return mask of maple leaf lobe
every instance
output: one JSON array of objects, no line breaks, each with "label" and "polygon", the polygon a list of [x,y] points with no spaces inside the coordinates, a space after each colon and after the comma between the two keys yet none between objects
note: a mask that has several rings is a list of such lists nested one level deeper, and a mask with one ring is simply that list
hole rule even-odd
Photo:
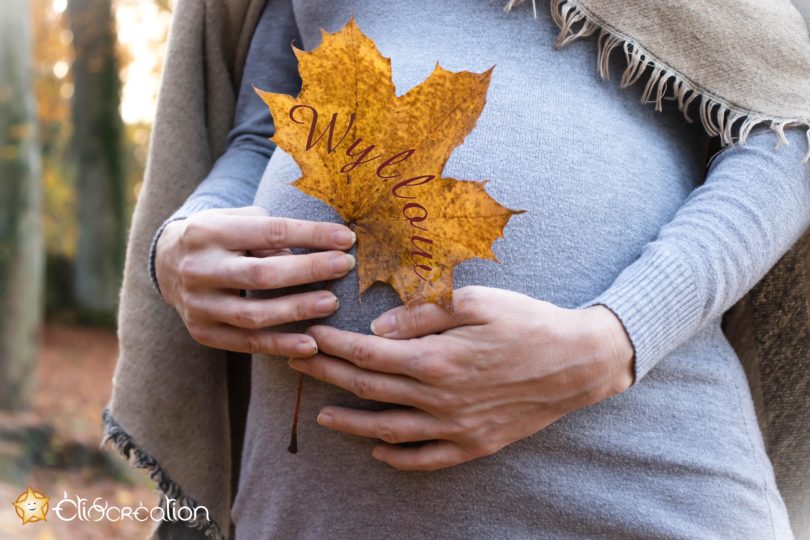
[{"label": "maple leaf lobe", "polygon": [[498,261],[491,248],[513,214],[523,213],[503,207],[485,191],[485,181],[458,180],[441,176],[448,158],[474,127],[482,111],[494,66],[483,73],[447,71],[437,63],[429,77],[400,97],[393,86],[391,63],[351,19],[342,29],[332,34],[322,31],[322,43],[312,51],[295,50],[303,85],[297,98],[255,89],[272,114],[275,127],[273,142],[294,158],[303,174],[291,185],[333,207],[357,233],[357,260],[361,294],[375,281],[390,283],[406,305],[424,301],[437,303],[448,309],[452,307],[453,269],[462,261],[476,257]]}]

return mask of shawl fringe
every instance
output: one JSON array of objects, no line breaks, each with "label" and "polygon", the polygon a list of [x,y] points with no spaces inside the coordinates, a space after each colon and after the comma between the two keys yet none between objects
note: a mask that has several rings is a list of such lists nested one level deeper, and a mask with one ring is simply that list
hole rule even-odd
[{"label": "shawl fringe", "polygon": [[[622,75],[619,86],[625,88],[639,81],[651,66],[641,98],[643,104],[654,103],[656,111],[662,111],[663,100],[676,100],[679,108],[688,122],[693,123],[688,111],[693,101],[699,100],[699,116],[701,124],[709,136],[719,136],[722,148],[745,143],[750,132],[756,125],[769,122],[770,128],[780,136],[774,149],[789,143],[784,133],[784,127],[801,126],[806,128],[808,150],[801,163],[810,162],[810,118],[780,118],[772,117],[736,106],[706,91],[645,49],[640,43],[612,28],[608,28],[575,0],[549,0],[551,16],[560,31],[555,43],[555,48],[560,49],[572,42],[599,32],[598,41],[597,68],[602,79],[609,80],[609,57],[614,50],[620,47],[624,50],[627,66]],[[526,0],[508,0],[504,8],[507,12]],[[536,0],[531,0],[535,18],[537,14]],[[736,123],[737,135],[732,134]]]},{"label": "shawl fringe", "polygon": [[180,506],[184,506],[192,509],[194,519],[182,521],[187,526],[200,531],[213,540],[220,540],[224,539],[219,526],[213,519],[206,519],[198,515],[197,509],[201,506],[195,500],[185,495],[179,485],[175,483],[161,467],[157,461],[136,444],[134,440],[113,417],[109,409],[105,409],[102,413],[104,428],[104,436],[101,443],[102,447],[109,445],[115,448],[120,454],[124,456],[132,467],[146,470],[151,480],[155,482],[160,493],[160,504],[166,514],[168,514],[167,504],[170,499]]}]

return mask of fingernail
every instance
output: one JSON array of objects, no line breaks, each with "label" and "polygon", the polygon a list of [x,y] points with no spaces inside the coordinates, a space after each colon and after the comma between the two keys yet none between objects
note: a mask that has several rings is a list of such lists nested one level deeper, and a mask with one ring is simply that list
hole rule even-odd
[{"label": "fingernail", "polygon": [[330,294],[316,300],[315,304],[315,308],[318,313],[331,313],[337,310],[339,302],[336,296]]},{"label": "fingernail", "polygon": [[354,244],[356,240],[356,234],[350,230],[342,229],[333,233],[333,240],[336,244],[343,245],[347,244],[350,246]]},{"label": "fingernail", "polygon": [[339,274],[345,273],[351,270],[355,267],[356,262],[354,257],[349,254],[342,253],[335,256],[330,263],[332,271]]},{"label": "fingernail", "polygon": [[316,354],[318,351],[317,345],[314,341],[311,340],[307,341],[303,341],[295,346],[295,351],[303,356],[310,356]]},{"label": "fingernail", "polygon": [[393,313],[385,313],[371,323],[371,332],[378,336],[384,336],[394,331],[395,329],[395,317]]},{"label": "fingernail", "polygon": [[333,419],[333,416],[328,412],[322,412],[324,411],[320,412],[316,420],[319,424],[322,424],[331,423]]}]

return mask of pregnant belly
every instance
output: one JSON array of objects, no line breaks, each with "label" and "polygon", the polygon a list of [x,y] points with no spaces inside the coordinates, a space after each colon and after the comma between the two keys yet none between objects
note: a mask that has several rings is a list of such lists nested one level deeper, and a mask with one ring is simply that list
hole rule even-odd
[{"label": "pregnant belly", "polygon": [[[492,248],[499,261],[471,259],[457,266],[454,275],[454,286],[479,285],[513,290],[566,307],[574,307],[601,293],[625,267],[638,257],[645,244],[654,238],[658,230],[680,204],[680,192],[686,193],[684,183],[659,173],[660,180],[640,183],[636,171],[611,171],[608,164],[597,174],[580,173],[564,182],[555,179],[562,172],[548,171],[531,175],[531,165],[507,160],[483,162],[473,148],[468,157],[453,155],[446,169],[447,176],[465,179],[488,177],[487,191],[504,206],[528,210],[525,214],[514,215]],[[259,186],[255,202],[273,216],[306,220],[341,222],[341,218],[331,207],[289,185],[300,176],[299,168],[288,154],[277,148],[269,162]],[[327,285],[340,300],[340,310],[326,321],[336,327],[363,332],[377,315],[402,303],[388,284],[376,283],[360,297],[356,271],[344,277]],[[323,287],[327,284],[321,283],[299,288],[257,293],[264,297]],[[481,144],[472,134],[460,151]]]},{"label": "pregnant belly", "polygon": [[[375,441],[328,430],[314,422],[320,408],[330,405],[379,410],[393,405],[363,400],[339,388],[308,378],[304,386],[298,434],[299,454],[286,452],[298,377],[282,358],[254,358],[243,468],[233,518],[248,537],[291,537],[276,532],[336,526],[366,513],[357,511],[356,493],[373,493],[368,515],[384,510],[396,528],[412,522],[412,511],[426,517],[437,508],[472,508],[490,524],[502,519],[506,531],[525,530],[525,537],[536,536],[538,524],[560,522],[560,516],[605,510],[595,519],[599,529],[625,526],[622,516],[634,516],[634,501],[661,502],[660,510],[647,512],[650,522],[639,525],[649,536],[689,536],[660,529],[665,522],[653,516],[670,515],[673,500],[689,524],[700,518],[708,500],[729,500],[737,512],[723,523],[709,522],[722,530],[740,522],[751,528],[768,520],[760,483],[766,457],[752,427],[756,425],[743,371],[715,320],[657,365],[641,385],[624,394],[564,417],[552,426],[489,457],[431,475],[414,475],[381,466],[369,456]],[[473,284],[510,289],[571,308],[602,292],[635,258],[680,205],[679,193],[688,194],[687,180],[651,170],[618,171],[607,164],[598,171],[573,173],[560,170],[529,176],[530,163],[485,163],[464,152],[451,158],[447,174],[459,178],[489,177],[488,191],[504,206],[529,210],[513,218],[493,248],[501,263],[472,259],[456,268],[455,287]],[[336,222],[338,215],[328,206],[288,185],[300,175],[291,157],[277,149],[265,172],[255,201],[273,216]],[[401,303],[389,286],[377,283],[360,297],[356,271],[328,285],[340,300],[340,310],[320,323],[369,334],[369,324],[377,315]],[[459,515],[441,521],[448,525],[472,523],[474,516]],[[306,321],[283,329],[300,332],[315,321]],[[623,486],[631,496],[625,497],[604,486]],[[260,293],[264,297],[292,292],[285,290]],[[405,500],[409,511],[397,511]],[[564,523],[578,523],[573,515]],[[295,521],[305,514],[306,524]]]}]

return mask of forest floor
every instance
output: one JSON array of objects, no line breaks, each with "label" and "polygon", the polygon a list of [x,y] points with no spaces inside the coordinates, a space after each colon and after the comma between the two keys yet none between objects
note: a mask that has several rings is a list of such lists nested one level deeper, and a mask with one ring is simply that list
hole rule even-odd
[{"label": "forest floor", "polygon": [[[67,326],[47,326],[42,333],[36,383],[31,410],[23,413],[0,415],[0,539],[42,540],[61,539],[103,539],[124,540],[145,538],[152,526],[152,521],[140,522],[133,519],[92,521],[58,519],[53,508],[65,495],[75,501],[77,496],[89,501],[88,508],[98,496],[110,506],[137,508],[140,503],[149,508],[156,506],[159,497],[144,473],[132,469],[110,449],[100,449],[102,433],[101,412],[109,399],[117,349],[116,337],[113,331]],[[50,507],[46,522],[33,522],[23,525],[11,503],[29,487],[50,497]],[[66,518],[74,515],[73,505],[63,506]]]}]

